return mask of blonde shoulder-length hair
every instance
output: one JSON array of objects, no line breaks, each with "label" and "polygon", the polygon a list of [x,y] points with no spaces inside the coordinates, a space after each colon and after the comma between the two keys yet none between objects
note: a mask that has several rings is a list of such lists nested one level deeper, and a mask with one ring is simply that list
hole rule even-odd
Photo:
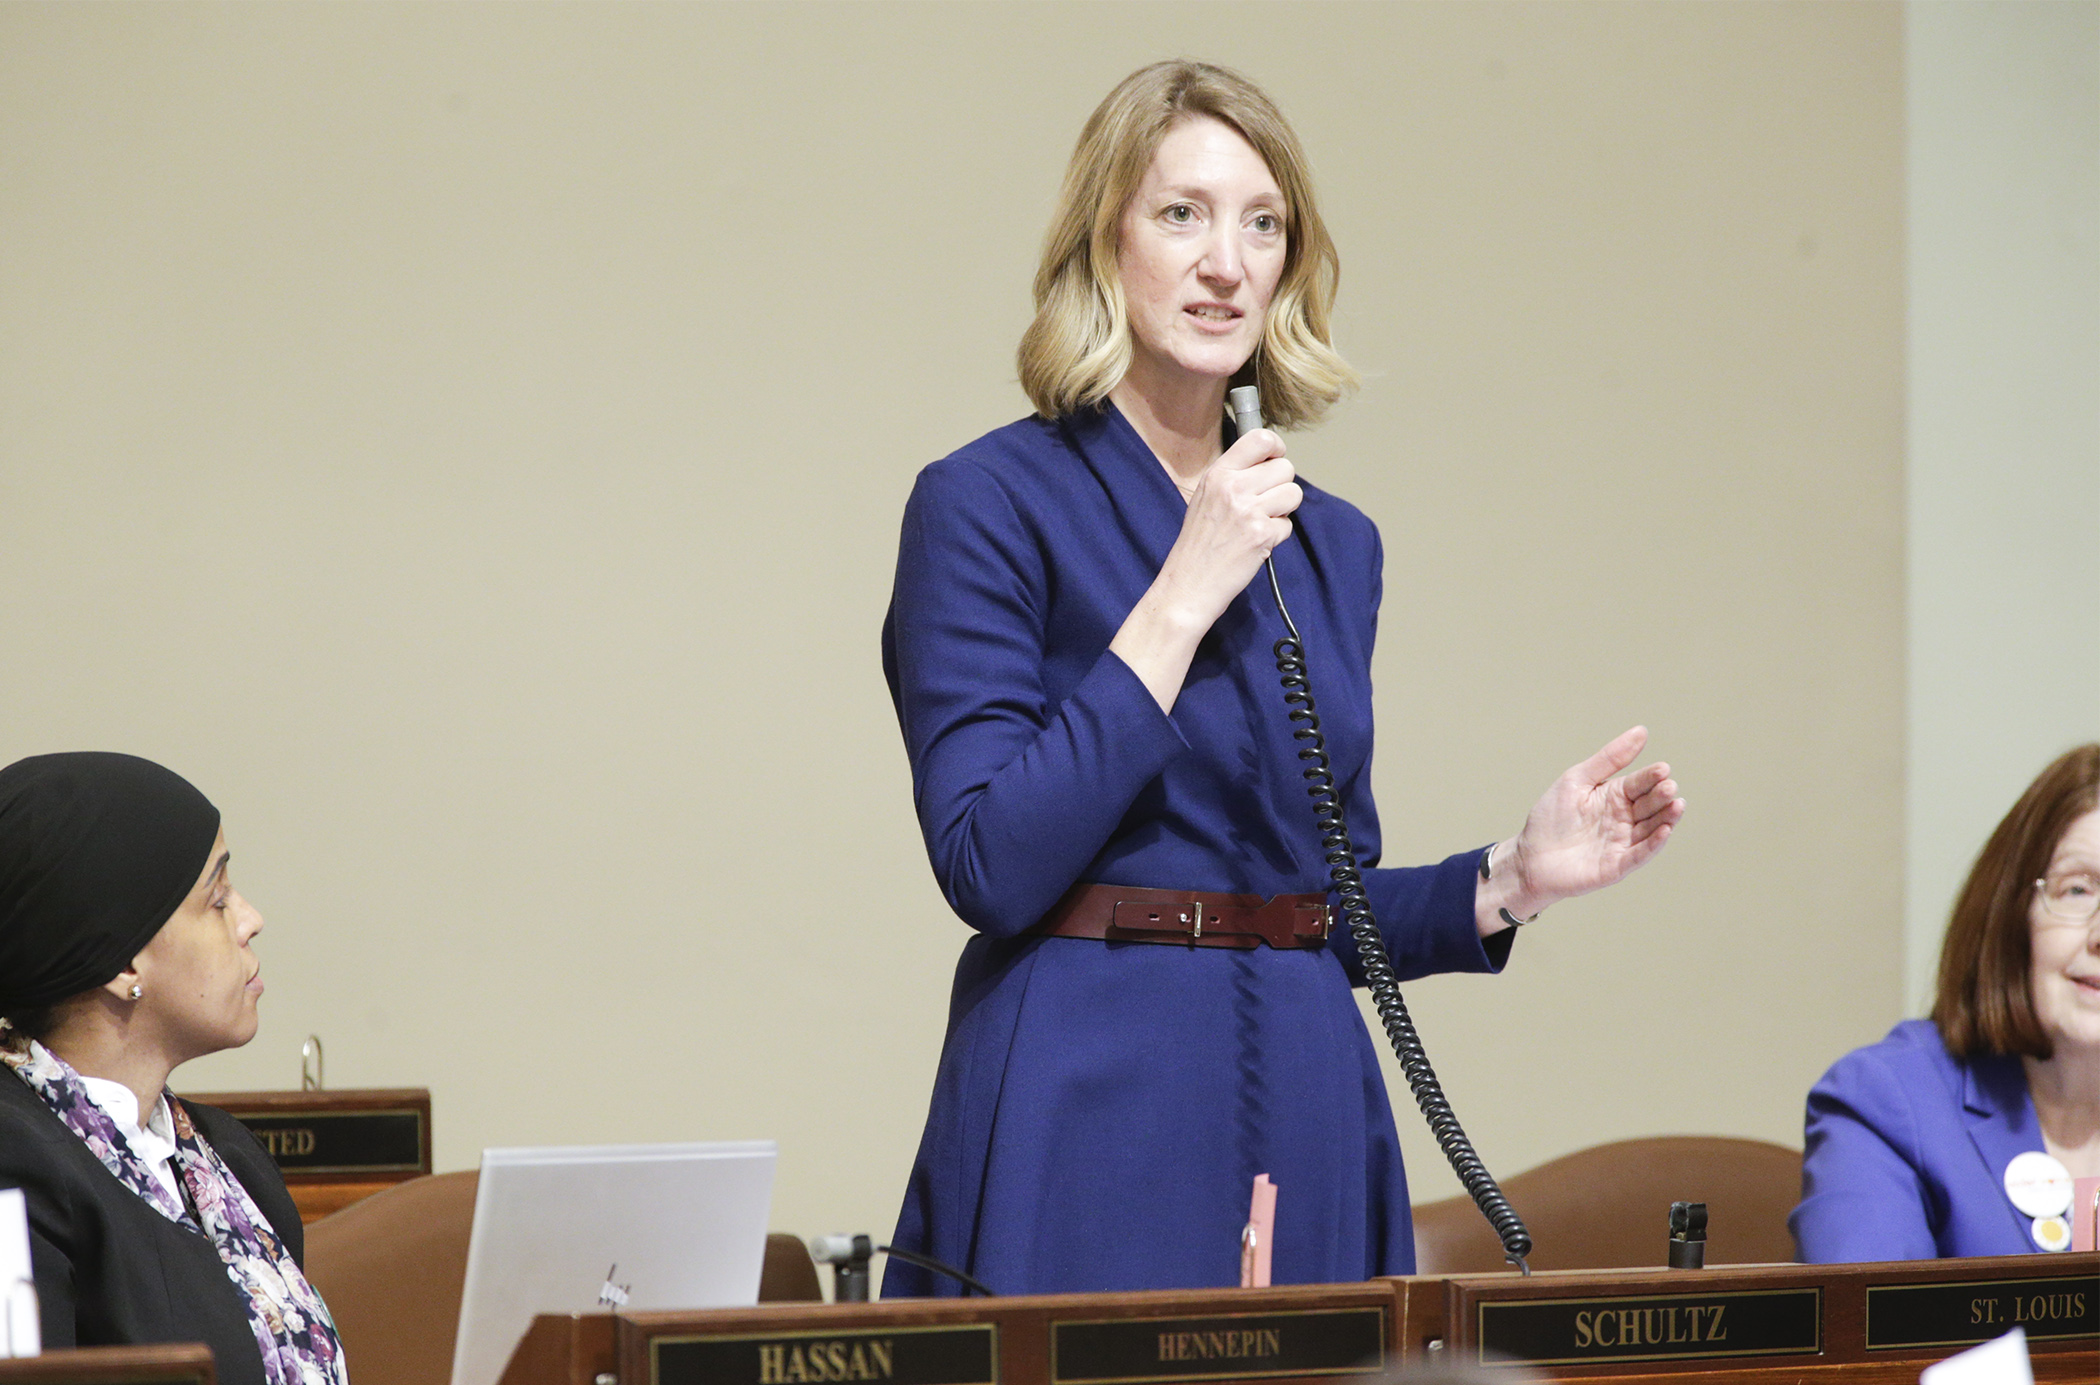
[{"label": "blonde shoulder-length hair", "polygon": [[1251,369],[1271,425],[1288,428],[1314,425],[1359,378],[1330,344],[1330,318],[1339,275],[1339,256],[1317,209],[1308,162],[1293,130],[1270,98],[1243,75],[1222,67],[1185,59],[1152,64],[1126,77],[1093,112],[1074,148],[1034,282],[1035,315],[1018,348],[1019,381],[1041,415],[1052,419],[1100,405],[1128,371],[1133,356],[1128,311],[1120,280],[1118,255],[1121,218],[1167,133],[1186,119],[1208,116],[1236,129],[1261,156],[1284,196],[1286,259]]}]

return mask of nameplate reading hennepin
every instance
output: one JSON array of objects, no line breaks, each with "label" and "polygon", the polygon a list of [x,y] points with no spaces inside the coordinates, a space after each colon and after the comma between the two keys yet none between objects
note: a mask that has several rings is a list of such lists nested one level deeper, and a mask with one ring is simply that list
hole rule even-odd
[{"label": "nameplate reading hennepin", "polygon": [[992,1323],[916,1328],[851,1329],[817,1332],[651,1338],[650,1344],[650,1385],[829,1385],[834,1382],[881,1381],[904,1385],[997,1385],[997,1328]]},{"label": "nameplate reading hennepin", "polygon": [[408,1108],[403,1110],[301,1112],[294,1114],[240,1114],[236,1117],[264,1146],[280,1168],[287,1173],[414,1173],[422,1171],[422,1113]]},{"label": "nameplate reading hennepin", "polygon": [[1502,1300],[1478,1303],[1477,1351],[1482,1360],[1496,1357],[1540,1364],[1640,1361],[1821,1353],[1821,1289],[1803,1289],[1610,1298]]},{"label": "nameplate reading hennepin", "polygon": [[1052,1324],[1051,1382],[1055,1385],[1131,1385],[1148,1382],[1349,1374],[1384,1367],[1386,1332],[1386,1309],[1377,1306],[1354,1309],[1285,1311],[1192,1318],[1130,1318],[1059,1321]]},{"label": "nameplate reading hennepin", "polygon": [[1944,1283],[1868,1286],[1866,1302],[1865,1347],[1871,1351],[1916,1347],[1965,1345],[1990,1340],[2020,1325],[2030,1340],[2100,1337],[2100,1283],[2084,1276],[2064,1278],[2017,1278]]}]

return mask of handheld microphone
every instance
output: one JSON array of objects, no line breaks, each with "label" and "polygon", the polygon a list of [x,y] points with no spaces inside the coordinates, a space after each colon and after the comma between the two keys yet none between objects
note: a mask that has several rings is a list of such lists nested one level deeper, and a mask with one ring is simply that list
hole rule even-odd
[{"label": "handheld microphone", "polygon": [[1228,399],[1234,417],[1237,436],[1243,436],[1252,431],[1266,426],[1261,413],[1259,387],[1249,385],[1230,389]]}]

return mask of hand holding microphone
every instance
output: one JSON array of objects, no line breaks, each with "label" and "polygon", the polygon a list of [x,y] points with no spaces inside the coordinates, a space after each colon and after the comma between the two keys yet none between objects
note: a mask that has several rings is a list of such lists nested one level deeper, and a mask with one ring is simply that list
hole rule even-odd
[{"label": "hand holding microphone", "polygon": [[1182,607],[1186,617],[1205,631],[1248,584],[1274,548],[1292,536],[1290,516],[1302,502],[1303,494],[1281,438],[1259,424],[1258,412],[1251,417],[1257,424],[1201,472],[1188,492],[1188,507],[1180,534],[1161,571],[1158,586],[1163,596]]},{"label": "hand holding microphone", "polygon": [[1262,425],[1256,390],[1248,386],[1230,393],[1240,438],[1199,473],[1192,485],[1181,486],[1188,502],[1180,533],[1155,579],[1117,633],[1109,648],[1135,672],[1164,711],[1172,711],[1198,642],[1267,561],[1272,550],[1292,534],[1289,518],[1304,499],[1282,439]]}]

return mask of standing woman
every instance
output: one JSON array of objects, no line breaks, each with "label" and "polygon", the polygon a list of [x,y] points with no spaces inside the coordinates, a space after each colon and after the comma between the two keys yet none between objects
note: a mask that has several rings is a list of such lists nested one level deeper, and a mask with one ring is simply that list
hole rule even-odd
[{"label": "standing woman", "polygon": [[[1134,72],[1097,109],[1078,140],[1035,282],[1036,318],[1020,345],[1020,378],[1038,411],[924,469],[907,506],[883,649],[931,861],[947,900],[975,931],[960,960],[931,1110],[893,1242],[964,1269],[1002,1294],[1235,1284],[1252,1179],[1266,1172],[1280,1188],[1272,1262],[1276,1282],[1347,1281],[1412,1269],[1411,1219],[1395,1130],[1377,1058],[1350,993],[1363,974],[1346,932],[1324,930],[1328,877],[1270,648],[1284,629],[1258,571],[1271,552],[1304,646],[1360,865],[1380,858],[1371,793],[1371,656],[1382,574],[1377,530],[1349,504],[1297,480],[1278,434],[1261,428],[1225,446],[1227,385],[1258,381],[1269,416],[1283,427],[1313,424],[1354,378],[1327,340],[1337,266],[1296,137],[1268,98],[1241,75],[1206,64],[1169,61]],[[1501,968],[1516,930],[1554,901],[1611,884],[1659,851],[1684,810],[1663,764],[1617,779],[1646,741],[1636,728],[1560,778],[1514,838],[1419,869],[1365,869],[1366,889],[1401,978]],[[885,1294],[946,1293],[955,1287],[892,1258]]]},{"label": "standing woman", "polygon": [[218,810],[184,779],[149,761],[112,753],[33,756],[0,770],[0,1186],[25,1190],[45,1347],[204,1341],[212,1350],[221,1385],[345,1385],[344,1362],[330,1314],[301,1271],[302,1225],[274,1163],[250,1133],[224,1111],[175,1099],[165,1088],[172,1070],[186,1060],[247,1043],[256,1033],[262,981],[251,943],[263,919],[233,887]]}]

